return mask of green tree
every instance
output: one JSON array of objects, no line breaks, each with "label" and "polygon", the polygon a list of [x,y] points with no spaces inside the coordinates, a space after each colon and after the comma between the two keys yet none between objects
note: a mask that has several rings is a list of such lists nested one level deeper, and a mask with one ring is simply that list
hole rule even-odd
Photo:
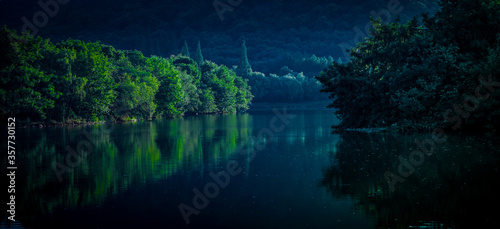
[{"label": "green tree", "polygon": [[236,77],[234,81],[235,82],[235,86],[238,88],[237,92],[235,96],[236,102],[235,100],[237,110],[240,111],[244,111],[248,110],[252,100],[254,96],[252,95],[251,90],[247,83],[248,80],[244,79],[240,77]]},{"label": "green tree", "polygon": [[182,72],[183,71],[185,72],[192,77],[195,84],[199,84],[201,76],[201,73],[196,62],[192,59],[181,55],[177,55],[170,58],[169,61],[170,62],[175,66],[175,68]]},{"label": "green tree", "polygon": [[[405,23],[397,22],[390,24],[384,24],[379,20],[372,20],[374,27],[369,38],[359,43],[350,51],[351,59],[346,64],[334,63],[316,78],[324,85],[322,91],[328,93],[332,101],[330,107],[337,108],[335,112],[342,120],[338,128],[384,127],[395,125],[404,130],[413,129],[418,130],[445,127],[449,124],[454,124],[448,117],[455,115],[460,116],[468,122],[478,124],[470,127],[492,128],[497,125],[498,110],[492,107],[495,102],[487,101],[478,105],[473,115],[453,114],[468,95],[474,94],[479,81],[477,76],[487,77],[494,82],[498,73],[496,61],[498,53],[500,27],[496,24],[490,26],[488,31],[482,31],[481,27],[498,21],[500,17],[500,6],[489,1],[472,2],[463,0],[442,2],[442,9],[432,17],[424,16],[423,23],[416,18]],[[468,36],[465,31],[470,31],[473,37]],[[492,120],[488,124],[483,120]],[[442,123],[443,117],[447,121]],[[469,121],[469,116],[474,118]],[[450,110],[454,107],[455,111]]]},{"label": "green tree", "polygon": [[247,53],[246,42],[247,41],[243,40],[242,41],[240,53],[240,62],[236,70],[236,72],[238,76],[247,77],[251,74],[252,70],[248,60]]},{"label": "green tree", "polygon": [[238,89],[235,85],[234,81],[236,77],[236,74],[225,66],[219,66],[212,62],[207,61],[202,67],[202,84],[209,88],[213,91],[214,98],[218,108],[222,112],[232,112],[236,111],[236,94]]},{"label": "green tree", "polygon": [[198,65],[199,66],[200,66],[204,63],[204,59],[202,54],[201,49],[200,41],[198,41],[194,59]]},{"label": "green tree", "polygon": [[157,105],[155,102],[155,97],[158,90],[160,86],[160,83],[156,77],[149,75],[151,76],[144,77],[142,81],[139,85],[137,90],[136,97],[138,101],[138,111],[141,115],[141,116],[147,118],[145,119],[151,120],[156,111]]},{"label": "green tree", "polygon": [[200,106],[202,102],[200,100],[200,96],[198,93],[198,88],[196,84],[195,83],[193,76],[190,75],[185,72],[181,72],[180,74],[180,78],[182,83],[183,95],[184,95],[180,104],[180,108],[183,113],[185,112],[190,113],[197,113]]},{"label": "green tree", "polygon": [[[50,42],[39,37],[34,38],[26,34],[18,35],[4,27],[0,31],[0,47],[2,51],[0,55],[1,62],[0,69],[0,93],[1,97],[0,104],[0,116],[15,116],[20,119],[45,120],[48,111],[54,107],[55,101],[60,95],[55,89],[51,81],[53,75],[45,73],[40,67],[44,58],[39,50],[50,50],[50,52],[57,52],[57,50]],[[19,41],[14,43],[12,40]]]},{"label": "green tree", "polygon": [[199,91],[198,93],[200,98],[201,104],[199,107],[199,112],[202,113],[213,113],[218,111],[217,105],[216,105],[215,101],[211,88],[206,88],[208,89],[199,89]]},{"label": "green tree", "polygon": [[186,41],[184,41],[183,46],[181,50],[181,55],[185,56],[186,57],[190,57],[190,54],[188,46]]},{"label": "green tree", "polygon": [[18,35],[4,27],[0,32],[1,63],[0,68],[0,113],[2,117],[15,116],[24,121],[98,121],[109,120],[116,121],[136,118],[149,120],[155,117],[181,115],[185,113],[201,113],[230,112],[247,109],[252,97],[247,82],[225,66],[220,66],[208,61],[200,65],[187,56],[179,55],[167,59],[155,56],[146,57],[138,50],[126,51],[116,50],[111,46],[98,43],[69,39],[56,44],[38,37],[34,38],[27,34]]},{"label": "green tree", "polygon": [[270,77],[266,77],[263,73],[257,72],[252,72],[248,78],[248,84],[251,89],[256,101],[264,101],[270,98],[272,98],[268,95],[274,90],[270,90]]},{"label": "green tree", "polygon": [[169,116],[175,115],[179,115],[182,113],[179,109],[180,103],[184,95],[182,89],[181,80],[179,76],[179,71],[166,59],[157,56],[153,56],[147,60],[148,70],[157,78],[160,83],[157,93],[155,97],[155,102],[158,106],[157,112],[158,116],[164,115]]},{"label": "green tree", "polygon": [[92,121],[102,120],[106,116],[110,114],[110,106],[114,100],[115,96],[114,89],[116,85],[113,79],[110,75],[111,68],[111,64],[102,51],[99,43],[87,43],[77,40],[69,40],[64,41],[60,45],[61,48],[70,50],[75,53],[76,57],[71,63],[71,74],[74,74],[76,85],[72,102],[70,108],[76,115]]}]

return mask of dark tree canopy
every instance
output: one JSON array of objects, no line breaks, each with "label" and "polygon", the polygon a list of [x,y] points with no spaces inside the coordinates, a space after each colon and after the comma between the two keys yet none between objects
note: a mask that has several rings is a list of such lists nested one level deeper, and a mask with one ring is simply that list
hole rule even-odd
[{"label": "dark tree canopy", "polygon": [[[476,98],[478,86],[492,81],[490,89],[499,87],[498,76],[500,57],[500,5],[492,1],[477,1],[455,0],[441,3],[442,9],[431,17],[424,15],[423,19],[415,18],[405,23],[398,21],[387,25],[378,20],[372,21],[374,27],[369,38],[360,43],[350,51],[351,59],[345,64],[334,63],[316,78],[324,85],[322,91],[328,93],[333,101],[330,105],[342,120],[338,128],[342,129],[351,128],[380,127],[398,126],[402,129],[428,129],[452,125],[455,129],[463,122],[469,123],[468,127],[492,129],[498,127],[500,118],[498,94],[490,90],[491,98],[487,99]],[[481,93],[489,91],[483,88]],[[469,109],[465,112],[460,110]]]}]

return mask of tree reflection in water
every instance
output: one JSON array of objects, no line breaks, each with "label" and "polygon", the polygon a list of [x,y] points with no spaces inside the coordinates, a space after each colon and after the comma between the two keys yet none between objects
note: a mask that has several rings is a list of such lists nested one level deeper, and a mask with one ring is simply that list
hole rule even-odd
[{"label": "tree reflection in water", "polygon": [[[23,214],[18,217],[27,226],[34,225],[43,217],[57,210],[74,210],[101,205],[104,201],[115,198],[120,193],[132,187],[136,188],[155,182],[164,180],[175,174],[200,174],[236,154],[238,144],[249,140],[252,132],[252,117],[248,114],[237,115],[207,116],[157,120],[153,122],[148,122],[117,124],[110,133],[100,131],[101,126],[89,126],[37,129],[24,129],[18,133],[19,143],[19,161],[23,163],[18,170],[24,177],[18,181],[18,192],[16,198],[20,199],[16,206]],[[64,181],[60,183],[50,165],[55,161],[65,163],[66,146],[76,147],[79,141],[87,140],[83,130],[89,131],[93,144],[92,153],[79,164],[63,175]]]},{"label": "tree reflection in water", "polygon": [[425,159],[424,163],[416,169],[414,173],[402,182],[397,182],[395,192],[390,192],[387,182],[383,176],[386,171],[397,173],[397,168],[399,164],[398,155],[408,158],[408,153],[415,149],[414,139],[422,139],[429,137],[421,134],[403,135],[392,133],[379,133],[347,132],[342,134],[338,143],[336,152],[331,152],[331,165],[323,170],[324,177],[320,184],[328,190],[335,199],[352,198],[356,200],[356,209],[365,214],[376,221],[377,228],[406,228],[410,227],[433,228],[484,228],[488,226],[498,226],[499,222],[496,209],[500,203],[498,184],[500,180],[499,161],[499,137],[487,134],[479,136],[475,135],[449,135],[448,140],[436,148],[436,152]]}]

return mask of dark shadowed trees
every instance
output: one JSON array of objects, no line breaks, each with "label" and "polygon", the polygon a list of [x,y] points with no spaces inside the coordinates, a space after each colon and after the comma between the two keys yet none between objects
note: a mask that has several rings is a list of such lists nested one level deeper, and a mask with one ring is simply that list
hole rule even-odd
[{"label": "dark shadowed trees", "polygon": [[[473,3],[464,0],[442,2],[442,10],[431,17],[425,16],[421,22],[416,18],[405,23],[398,21],[387,25],[378,20],[371,21],[374,27],[369,38],[360,43],[350,51],[351,57],[349,62],[342,64],[334,63],[316,78],[324,85],[322,91],[328,93],[332,101],[329,107],[336,108],[335,112],[342,120],[338,128],[342,129],[349,128],[380,127],[397,126],[404,130],[413,129],[430,129],[452,125],[454,129],[459,126],[464,127],[463,123],[475,124],[466,128],[492,128],[499,125],[498,119],[499,115],[497,99],[478,98],[475,90],[486,82],[500,88],[500,83],[494,83],[498,76],[498,53],[500,28],[497,23],[500,17],[500,5],[489,1],[478,1]],[[491,89],[491,97],[499,98]],[[481,30],[482,26],[488,26],[488,31]],[[469,29],[472,36],[465,34]]]}]

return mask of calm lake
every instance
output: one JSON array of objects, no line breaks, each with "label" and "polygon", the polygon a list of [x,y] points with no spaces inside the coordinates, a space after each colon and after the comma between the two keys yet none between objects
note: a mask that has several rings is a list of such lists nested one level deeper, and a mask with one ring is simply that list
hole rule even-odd
[{"label": "calm lake", "polygon": [[[432,153],[409,159],[408,155],[419,147],[413,141],[431,138],[429,133],[407,135],[385,132],[372,133],[354,132],[332,135],[330,126],[338,122],[329,110],[289,110],[283,115],[283,107],[277,107],[277,113],[270,110],[251,111],[243,114],[197,116],[122,124],[53,128],[30,128],[16,129],[17,162],[16,193],[16,224],[6,220],[7,214],[4,210],[0,228],[257,228],[480,228],[484,225],[498,225],[500,139],[497,135],[481,134],[446,133],[446,141],[435,145]],[[391,191],[384,175],[388,171],[400,178]],[[406,178],[397,171],[402,162],[404,172],[412,171]],[[410,169],[400,159],[413,162]],[[5,159],[2,167],[7,167]]]}]

